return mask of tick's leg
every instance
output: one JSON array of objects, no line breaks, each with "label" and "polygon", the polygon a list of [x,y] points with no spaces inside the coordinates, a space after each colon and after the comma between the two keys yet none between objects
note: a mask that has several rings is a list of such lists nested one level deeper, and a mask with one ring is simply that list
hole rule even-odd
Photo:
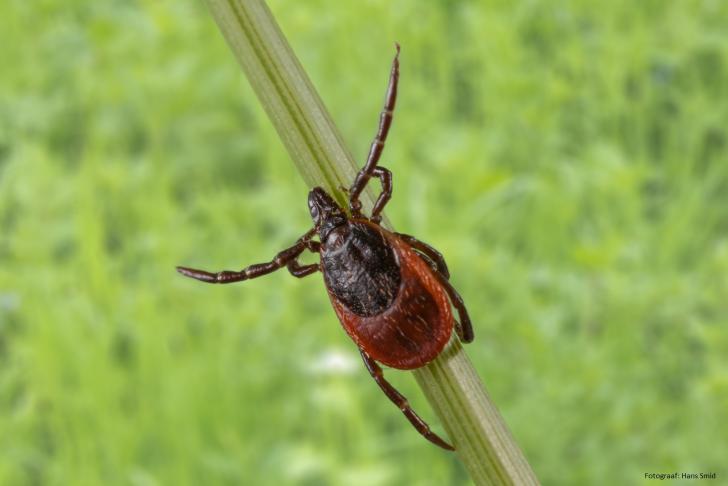
[{"label": "tick's leg", "polygon": [[223,271],[211,273],[206,271],[182,267],[177,267],[177,271],[184,275],[207,283],[226,284],[256,278],[265,275],[281,268],[297,258],[305,249],[316,243],[309,240],[314,235],[314,230],[311,230],[302,237],[292,246],[278,253],[270,262],[252,265],[239,271]]},{"label": "tick's leg", "polygon": [[361,217],[361,204],[359,197],[369,179],[373,176],[384,147],[391,124],[397,96],[397,90],[399,75],[399,60],[398,60],[400,48],[397,43],[396,48],[397,52],[393,61],[383,110],[380,115],[379,127],[376,135],[370,147],[369,153],[365,165],[359,172],[349,190],[349,205],[351,213],[355,217]]},{"label": "tick's leg", "polygon": [[382,370],[376,362],[369,356],[364,351],[360,350],[364,362],[369,372],[381,389],[394,404],[398,406],[403,413],[420,434],[424,436],[429,441],[447,450],[456,450],[449,444],[431,430],[427,423],[422,420],[414,411],[410,406],[406,398],[402,395],[384,378]]},{"label": "tick's leg", "polygon": [[390,199],[392,195],[392,175],[390,171],[384,167],[378,166],[373,170],[373,176],[377,177],[380,179],[382,186],[382,191],[380,194],[373,207],[370,220],[378,224],[381,220],[380,214],[384,207]]},{"label": "tick's leg", "polygon": [[312,274],[319,270],[319,264],[300,265],[297,260],[292,260],[288,262],[287,267],[290,273],[295,277],[302,278]]},{"label": "tick's leg", "polygon": [[[320,269],[319,264],[301,265],[296,258],[287,262],[287,268],[292,275],[299,278],[305,277],[314,273]],[[310,241],[307,246],[310,251],[316,253],[320,252],[320,242]]]},{"label": "tick's leg", "polygon": [[399,233],[394,233],[416,250],[429,258],[436,266],[436,270],[440,272],[448,280],[450,276],[449,271],[443,256],[434,248],[428,244],[419,240],[412,236]]},{"label": "tick's leg", "polygon": [[474,334],[470,319],[462,298],[449,281],[449,271],[443,257],[436,249],[412,236],[399,233],[394,233],[422,255],[426,262],[435,264],[434,273],[436,277],[447,293],[452,303],[458,312],[460,320],[456,324],[456,331],[460,339],[465,343],[473,342]]},{"label": "tick's leg", "polygon": [[474,337],[474,333],[470,319],[462,298],[445,276],[439,272],[434,272],[435,276],[446,291],[453,305],[458,312],[459,318],[460,320],[458,324],[456,321],[456,331],[461,341],[465,343],[469,343],[473,341]]}]

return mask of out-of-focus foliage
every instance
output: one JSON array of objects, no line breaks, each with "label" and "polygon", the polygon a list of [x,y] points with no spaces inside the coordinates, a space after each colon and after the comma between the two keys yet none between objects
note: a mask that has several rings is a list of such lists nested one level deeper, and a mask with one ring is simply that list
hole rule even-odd
[{"label": "out-of-focus foliage", "polygon": [[[5,0],[0,9],[0,484],[466,485],[469,480],[455,459],[420,438],[371,381],[329,306],[320,275],[297,281],[284,272],[235,286],[207,286],[175,275],[175,263],[220,270],[266,260],[309,228],[305,188],[201,1],[118,2]],[[468,351],[540,478],[546,485],[643,484],[645,472],[716,471],[725,479],[728,429],[728,40],[728,3],[719,1],[627,1],[421,2],[416,0],[353,2],[274,0],[272,8],[355,154],[362,159],[375,129],[395,40],[402,44],[401,96],[383,163],[394,171],[395,195],[387,212],[396,229],[422,237],[446,254],[455,282],[473,314],[477,338]],[[436,421],[408,374],[388,372],[426,418]]]}]

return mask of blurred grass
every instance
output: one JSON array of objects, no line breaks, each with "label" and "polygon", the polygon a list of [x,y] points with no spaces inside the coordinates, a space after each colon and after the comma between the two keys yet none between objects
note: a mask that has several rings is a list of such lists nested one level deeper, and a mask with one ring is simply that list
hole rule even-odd
[{"label": "blurred grass", "polygon": [[[0,5],[0,152],[0,484],[179,484],[432,485],[469,483],[455,459],[422,441],[370,380],[330,308],[319,276],[300,281],[282,273],[239,286],[211,287],[181,279],[173,270],[175,263],[219,270],[265,260],[309,228],[305,188],[201,2],[8,1]],[[728,204],[728,132],[728,5],[718,1],[508,2],[368,2],[352,6],[320,1],[274,0],[270,5],[357,157],[363,158],[376,126],[394,39],[403,45],[401,97],[384,162],[394,172],[395,196],[387,212],[397,230],[417,235],[442,250],[476,323],[476,340],[468,351],[543,484],[643,484],[644,472],[713,471],[726,478],[728,422]],[[433,417],[409,376],[391,371],[388,375],[429,419]]]}]

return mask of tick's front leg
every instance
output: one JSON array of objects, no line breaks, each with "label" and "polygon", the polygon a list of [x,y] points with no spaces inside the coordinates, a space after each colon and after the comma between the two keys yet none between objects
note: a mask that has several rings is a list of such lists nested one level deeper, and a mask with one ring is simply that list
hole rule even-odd
[{"label": "tick's front leg", "polygon": [[[177,267],[177,271],[185,276],[199,280],[207,283],[220,284],[225,284],[247,280],[259,277],[268,274],[285,266],[292,262],[307,248],[318,248],[318,243],[309,240],[314,235],[314,230],[310,230],[292,246],[278,253],[270,262],[251,265],[239,271],[232,271],[226,270],[218,272],[212,272],[184,267]],[[297,270],[295,266],[291,273],[298,276],[293,272]],[[302,266],[304,272],[309,270]]]},{"label": "tick's front leg", "polygon": [[[361,193],[374,173],[382,153],[393,118],[393,114],[396,102],[399,76],[399,55],[400,47],[396,43],[396,54],[392,64],[388,86],[383,109],[380,115],[380,119],[378,129],[370,148],[366,163],[358,173],[348,192],[349,194],[349,205],[351,214],[355,217],[361,217],[361,204],[359,197]],[[379,204],[383,207],[386,200]]]}]

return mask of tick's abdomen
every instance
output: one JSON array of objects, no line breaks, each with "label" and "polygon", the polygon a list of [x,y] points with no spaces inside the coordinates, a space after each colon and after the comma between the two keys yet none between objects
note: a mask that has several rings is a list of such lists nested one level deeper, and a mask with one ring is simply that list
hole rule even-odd
[{"label": "tick's abdomen", "polygon": [[328,244],[323,247],[321,253],[321,262],[324,278],[329,291],[353,314],[363,317],[367,317],[379,315],[391,306],[398,294],[401,282],[400,268],[394,251],[377,228],[364,222],[353,221],[343,227],[336,229],[327,239]]},{"label": "tick's abdomen", "polygon": [[[421,367],[436,357],[446,344],[451,334],[453,323],[449,300],[428,264],[398,237],[385,237],[385,231],[366,223],[356,221],[349,224],[350,230],[341,231],[338,244],[321,252],[323,270],[333,306],[347,333],[372,359],[397,369],[411,369]],[[348,256],[338,257],[334,247]],[[347,232],[359,236],[350,238]]]}]

